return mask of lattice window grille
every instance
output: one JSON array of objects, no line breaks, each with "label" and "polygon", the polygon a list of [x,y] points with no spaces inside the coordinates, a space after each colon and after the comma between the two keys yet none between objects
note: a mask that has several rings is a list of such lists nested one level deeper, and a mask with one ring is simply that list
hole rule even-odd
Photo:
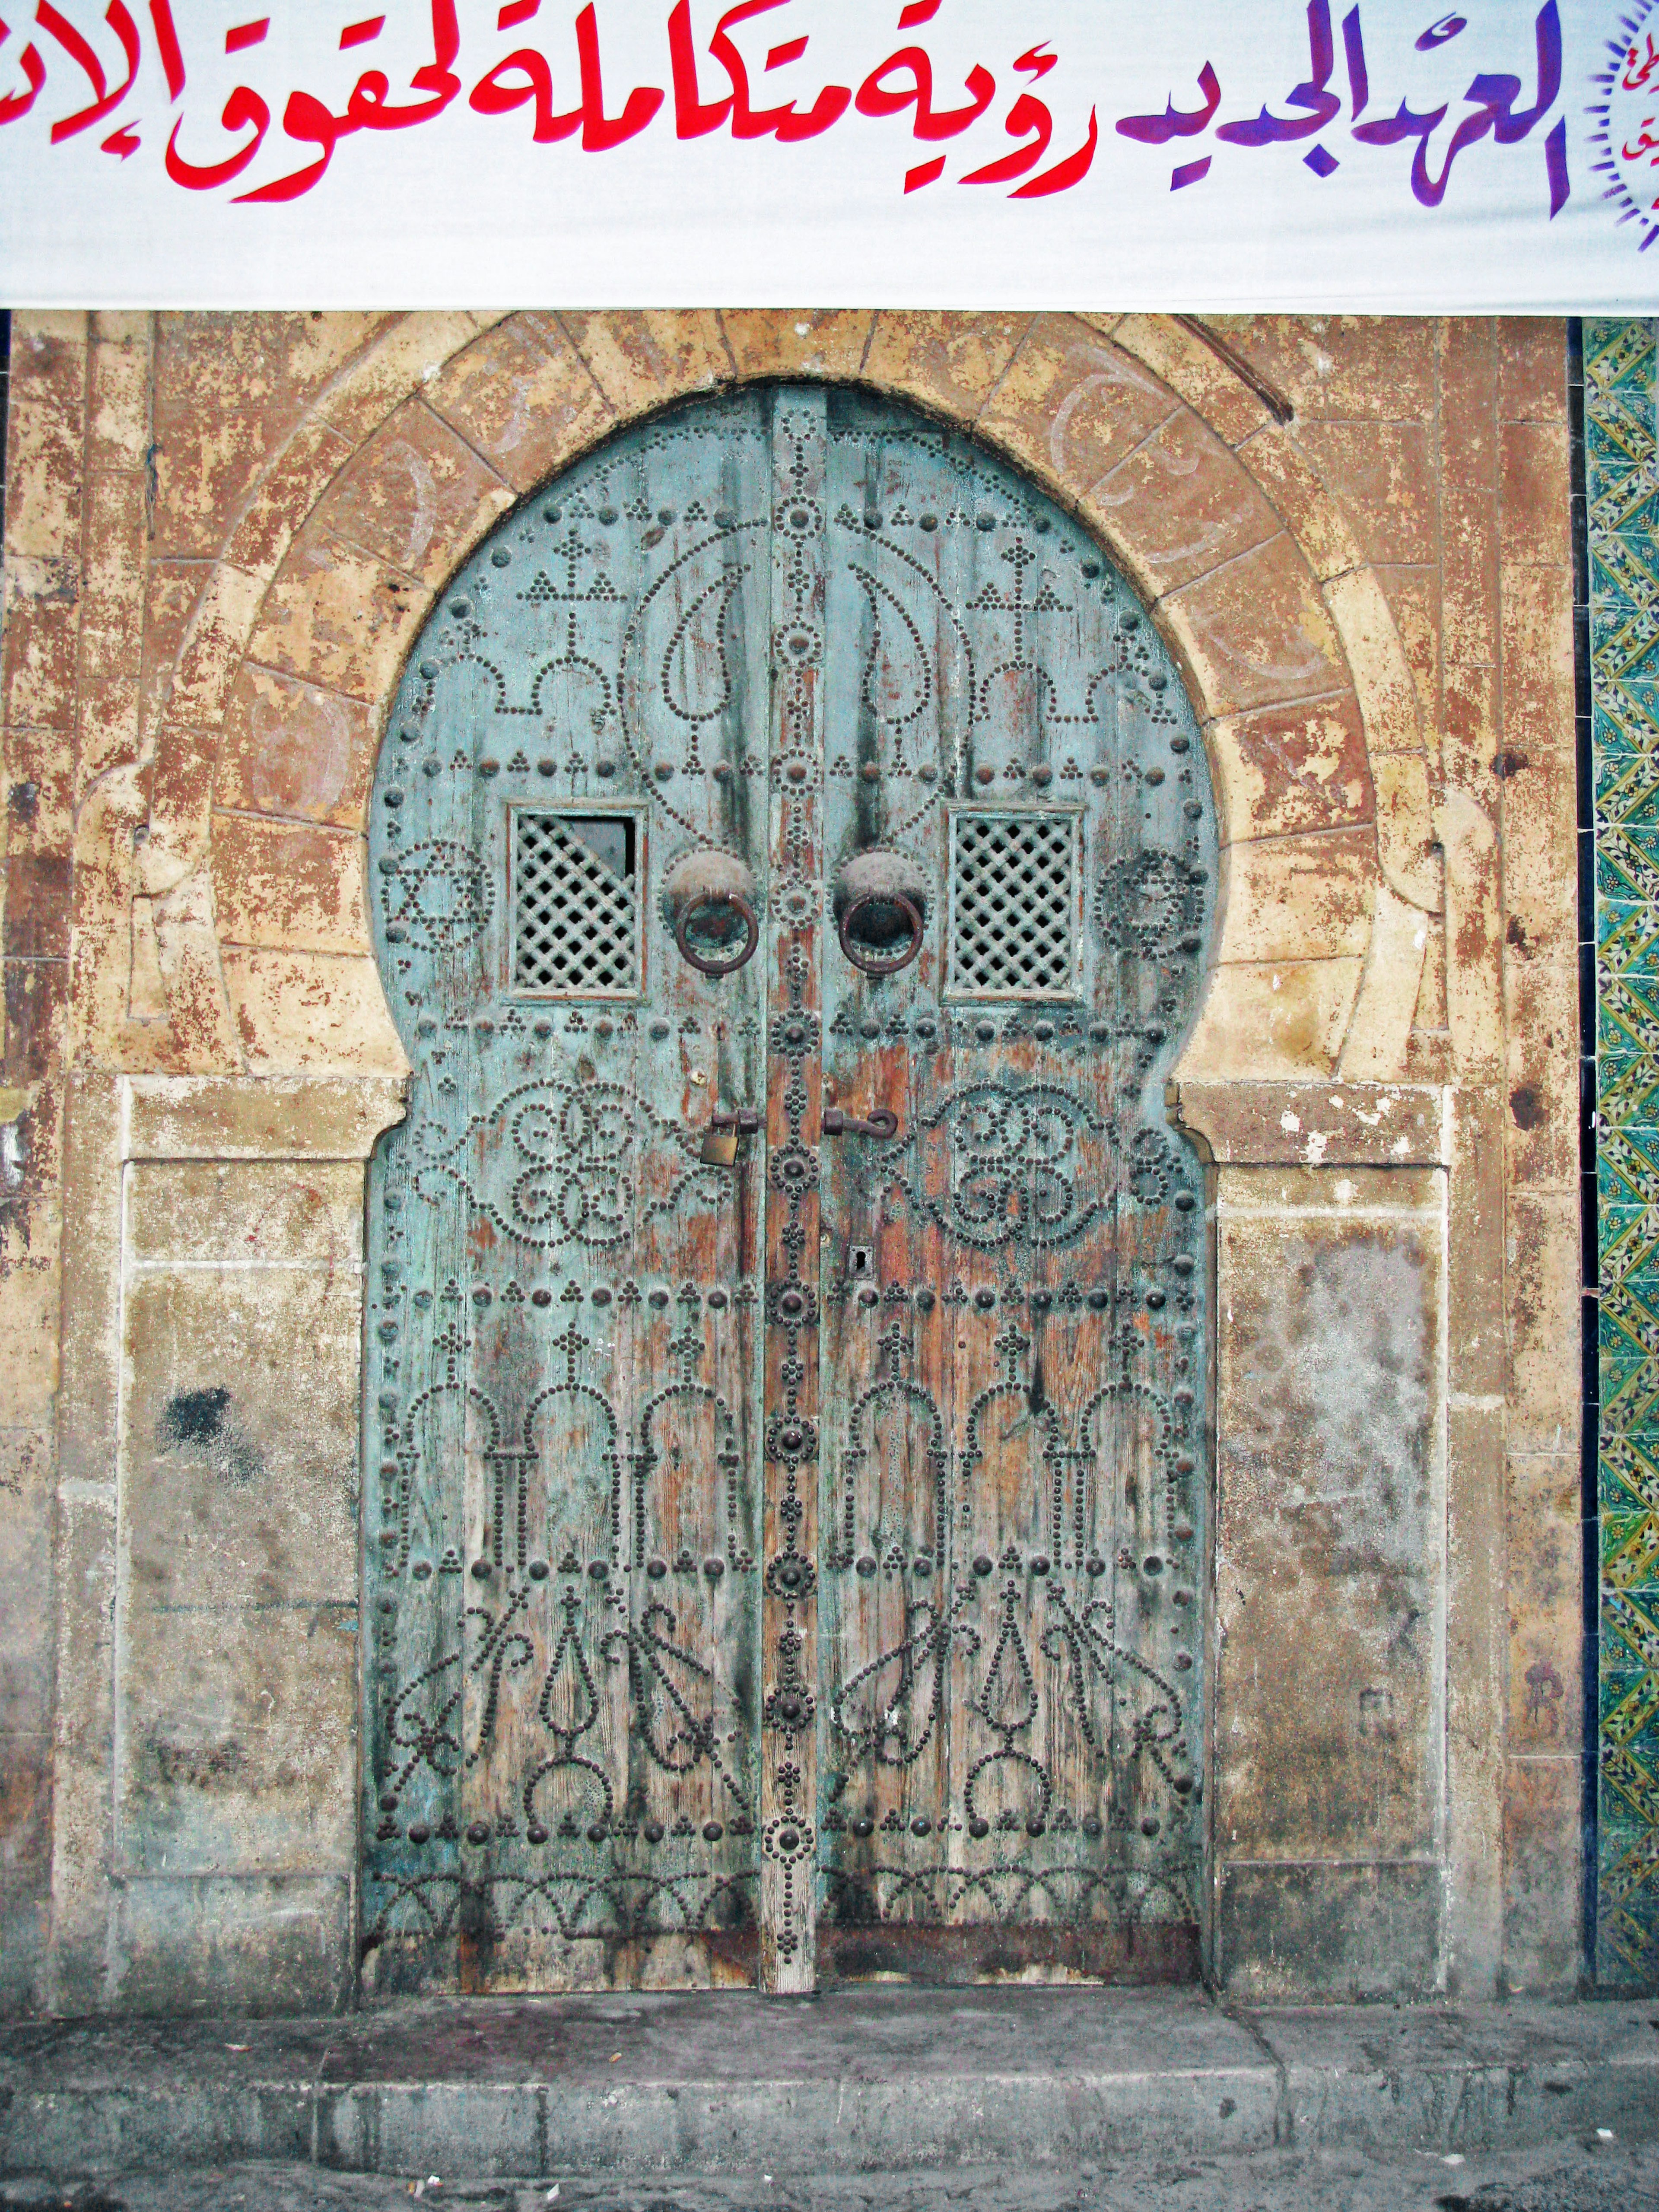
[{"label": "lattice window grille", "polygon": [[[640,975],[640,908],[637,867],[621,873],[581,836],[576,817],[520,809],[514,811],[514,985],[516,989],[551,997],[579,998],[631,995],[638,989]],[[629,817],[617,817],[594,824],[613,833],[600,841],[633,859],[635,823]]]},{"label": "lattice window grille", "polygon": [[1079,943],[1079,819],[1073,814],[958,814],[953,817],[951,969],[954,991],[972,998],[1065,996],[1075,990]]}]

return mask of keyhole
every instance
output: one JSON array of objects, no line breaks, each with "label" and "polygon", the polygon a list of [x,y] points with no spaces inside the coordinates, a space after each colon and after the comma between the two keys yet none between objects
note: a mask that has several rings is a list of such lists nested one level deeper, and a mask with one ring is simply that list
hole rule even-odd
[{"label": "keyhole", "polygon": [[873,1248],[860,1245],[849,1248],[849,1274],[855,1280],[872,1276],[874,1270]]}]

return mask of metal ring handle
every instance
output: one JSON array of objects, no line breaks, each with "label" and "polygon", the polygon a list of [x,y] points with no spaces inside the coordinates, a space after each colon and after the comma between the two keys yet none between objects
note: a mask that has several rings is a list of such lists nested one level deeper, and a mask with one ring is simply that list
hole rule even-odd
[{"label": "metal ring handle", "polygon": [[[746,964],[757,949],[760,932],[757,919],[750,904],[741,894],[732,891],[708,891],[690,899],[681,910],[675,925],[676,943],[682,956],[695,969],[706,975],[717,978],[734,973]],[[745,938],[743,947],[735,957],[714,961],[694,951],[688,941],[689,927],[693,915],[711,905],[735,908],[744,926]]]},{"label": "metal ring handle", "polygon": [[[925,927],[922,914],[915,901],[902,892],[870,890],[852,900],[839,920],[838,931],[842,948],[848,961],[862,972],[873,976],[883,976],[900,972],[918,957],[923,940]],[[910,922],[911,936],[907,947],[897,957],[877,956],[854,950],[848,933],[853,919],[866,906],[877,903],[895,904],[903,909]]]}]

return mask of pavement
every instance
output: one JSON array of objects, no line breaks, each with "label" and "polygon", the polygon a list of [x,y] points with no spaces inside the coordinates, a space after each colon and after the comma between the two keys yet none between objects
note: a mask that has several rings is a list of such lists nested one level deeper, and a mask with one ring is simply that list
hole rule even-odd
[{"label": "pavement", "polygon": [[868,1987],[794,2001],[730,1993],[428,2001],[330,2020],[42,2020],[0,2028],[0,2208],[135,2212],[405,2210],[411,2198],[511,2212],[964,2212],[1273,2206],[1274,2212],[1397,2212],[1397,2208],[1561,2212],[1579,2205],[1659,2212],[1659,2002],[1262,2009],[1219,2006],[1198,1991]]}]

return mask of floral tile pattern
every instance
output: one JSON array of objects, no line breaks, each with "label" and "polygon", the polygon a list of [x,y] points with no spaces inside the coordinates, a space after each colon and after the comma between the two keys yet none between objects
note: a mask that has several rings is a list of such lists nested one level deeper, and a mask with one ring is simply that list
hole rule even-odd
[{"label": "floral tile pattern", "polygon": [[1653,321],[1588,319],[1583,325],[1585,485],[1587,497],[1595,868],[1597,1136],[1600,1316],[1597,1981],[1618,1987],[1659,1983],[1659,365]]}]

